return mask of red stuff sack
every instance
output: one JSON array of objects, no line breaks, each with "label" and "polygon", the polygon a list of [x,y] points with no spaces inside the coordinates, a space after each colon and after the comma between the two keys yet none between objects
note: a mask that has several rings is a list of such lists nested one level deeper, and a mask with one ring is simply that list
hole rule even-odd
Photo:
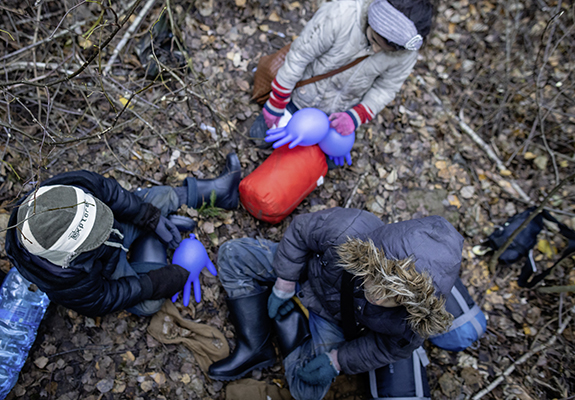
[{"label": "red stuff sack", "polygon": [[322,181],[328,169],[324,154],[318,145],[308,146],[297,146],[290,150],[287,144],[275,150],[258,168],[240,182],[239,188],[240,200],[242,204],[255,218],[274,224],[280,222],[294,210]]}]

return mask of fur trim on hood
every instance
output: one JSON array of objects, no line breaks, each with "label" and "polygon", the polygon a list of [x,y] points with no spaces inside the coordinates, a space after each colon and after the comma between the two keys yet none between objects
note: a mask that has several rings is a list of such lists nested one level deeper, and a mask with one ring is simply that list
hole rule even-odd
[{"label": "fur trim on hood", "polygon": [[399,260],[386,258],[383,250],[377,247],[370,238],[367,242],[357,238],[349,238],[346,242],[338,246],[339,265],[354,275],[362,278],[365,292],[371,297],[376,298],[395,297],[397,302],[405,307],[409,315],[408,322],[413,330],[424,338],[445,332],[451,325],[454,317],[445,310],[445,297],[436,295],[432,277],[425,270],[422,274],[416,270],[414,259],[410,258]]}]

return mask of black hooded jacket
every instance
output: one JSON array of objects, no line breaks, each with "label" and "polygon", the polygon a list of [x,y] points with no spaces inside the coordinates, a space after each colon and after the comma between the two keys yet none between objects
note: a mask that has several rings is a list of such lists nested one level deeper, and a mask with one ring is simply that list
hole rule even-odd
[{"label": "black hooded jacket", "polygon": [[[87,316],[98,316],[131,307],[151,297],[153,289],[152,283],[148,275],[126,277],[115,280],[111,280],[120,256],[121,248],[102,245],[94,250],[82,253],[72,260],[68,268],[64,268],[51,263],[45,259],[32,254],[21,244],[17,234],[17,220],[18,206],[28,196],[24,196],[13,210],[9,222],[6,238],[6,253],[13,264],[24,277],[38,286],[53,301]],[[129,222],[144,230],[154,231],[160,216],[160,210],[152,205],[144,202],[137,196],[121,187],[116,180],[91,172],[82,170],[64,173],[44,181],[40,186],[53,185],[67,185],[77,187],[99,199],[111,209],[114,215],[114,228],[122,232],[119,222]],[[120,239],[111,234],[109,241],[120,243]]]},{"label": "black hooded jacket", "polygon": [[[315,213],[298,215],[290,225],[280,243],[273,263],[275,271],[282,279],[301,282],[301,289],[297,294],[303,305],[320,316],[342,326],[353,321],[342,321],[341,310],[341,286],[343,271],[337,251],[339,245],[351,238],[366,240],[371,239],[377,247],[382,249],[388,259],[403,259],[414,256],[416,270],[420,273],[425,270],[431,276],[437,295],[448,296],[459,273],[463,239],[453,226],[442,217],[434,216],[387,225],[374,215],[364,210],[333,208]],[[408,314],[404,306],[389,308],[376,306],[366,301],[361,283],[355,286],[353,296],[353,307],[355,312],[355,323],[364,328],[363,334],[356,339],[344,343],[338,350],[338,360],[344,374],[354,374],[369,371],[408,357],[423,343],[423,338],[413,331],[407,321]]]}]

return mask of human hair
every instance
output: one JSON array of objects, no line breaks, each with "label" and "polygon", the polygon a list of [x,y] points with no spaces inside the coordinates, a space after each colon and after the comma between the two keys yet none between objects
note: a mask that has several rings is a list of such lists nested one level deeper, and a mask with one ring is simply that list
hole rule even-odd
[{"label": "human hair", "polygon": [[433,12],[433,6],[429,0],[388,0],[391,5],[399,11],[401,12],[413,22],[419,34],[424,38],[430,33],[432,24]]}]

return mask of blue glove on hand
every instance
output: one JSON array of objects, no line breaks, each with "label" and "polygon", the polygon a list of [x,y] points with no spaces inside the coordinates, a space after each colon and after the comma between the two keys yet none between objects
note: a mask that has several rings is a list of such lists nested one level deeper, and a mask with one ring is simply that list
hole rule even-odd
[{"label": "blue glove on hand", "polygon": [[158,223],[155,229],[155,233],[164,244],[168,245],[168,247],[173,248],[177,247],[181,240],[181,235],[179,231],[175,225],[164,216],[160,216]]},{"label": "blue glove on hand", "polygon": [[[197,240],[194,234],[190,234],[190,237],[185,239],[175,251],[172,259],[172,263],[180,266],[189,271],[189,275],[183,289],[183,303],[186,308],[189,304],[191,291],[193,285],[195,300],[199,303],[201,299],[200,273],[205,267],[212,275],[217,276],[217,271],[214,265],[210,259],[205,248],[201,242]],[[179,294],[175,293],[172,298],[172,302],[176,302]]]},{"label": "blue glove on hand", "polygon": [[297,371],[297,376],[305,382],[311,385],[317,385],[326,386],[332,382],[333,380],[339,373],[331,361],[326,352],[316,357],[310,361],[303,367]]},{"label": "blue glove on hand", "polygon": [[292,301],[290,301],[291,297],[285,298],[279,298],[272,290],[272,294],[268,297],[268,314],[271,319],[276,318],[279,316],[284,316],[294,308],[294,305]]}]

